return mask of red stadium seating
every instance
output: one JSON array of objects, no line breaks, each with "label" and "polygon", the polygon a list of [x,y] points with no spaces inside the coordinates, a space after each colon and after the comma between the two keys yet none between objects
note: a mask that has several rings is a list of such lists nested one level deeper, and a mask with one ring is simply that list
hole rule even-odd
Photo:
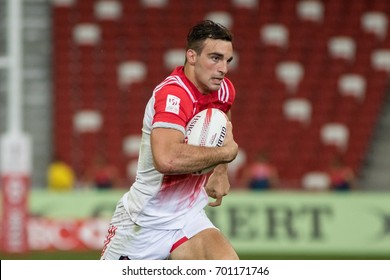
[{"label": "red stadium seating", "polygon": [[[239,58],[237,67],[228,74],[235,84],[237,92],[236,103],[232,110],[235,127],[235,137],[249,160],[260,150],[268,150],[279,171],[283,188],[299,188],[305,173],[325,170],[333,153],[341,153],[347,162],[359,175],[384,99],[390,65],[385,65],[386,59],[375,60],[374,52],[380,50],[390,50],[390,37],[386,28],[380,26],[381,20],[363,18],[368,12],[381,12],[380,16],[390,14],[390,2],[367,0],[353,2],[345,1],[306,0],[283,1],[266,0],[256,1],[190,1],[168,0],[166,6],[143,7],[142,1],[112,0],[75,0],[73,4],[65,6],[53,6],[53,51],[54,129],[53,135],[55,152],[63,156],[81,174],[95,154],[103,152],[120,167],[125,177],[127,165],[135,159],[125,154],[123,147],[125,139],[131,135],[140,135],[144,107],[155,85],[171,71],[164,66],[164,55],[167,50],[185,47],[185,37],[190,26],[218,11],[230,16],[235,37],[235,50]],[[350,132],[345,150],[340,151],[321,142],[320,129],[327,124],[336,122],[345,125]],[[100,111],[104,123],[98,132],[91,133],[77,132],[73,126],[74,113],[86,109]],[[303,76],[290,91],[277,74],[277,66],[288,61],[299,63],[303,69]],[[305,100],[310,105],[311,113],[308,121],[303,123],[287,116],[283,109],[284,104],[290,99]],[[146,76],[125,84],[119,84],[119,64],[131,61],[146,65]],[[341,92],[338,81],[347,74],[359,75],[367,82],[360,92]],[[344,41],[331,52],[331,40],[340,37],[349,38],[355,47],[348,57],[348,42]],[[269,26],[283,27],[278,34],[273,32],[266,42],[263,31]],[[82,24],[90,24],[96,29],[76,34],[75,29]],[[293,68],[283,74],[291,76]]]}]

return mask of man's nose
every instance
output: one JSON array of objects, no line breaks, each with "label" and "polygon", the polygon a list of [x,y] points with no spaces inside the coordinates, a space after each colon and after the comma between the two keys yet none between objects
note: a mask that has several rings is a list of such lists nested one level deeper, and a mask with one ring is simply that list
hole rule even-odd
[{"label": "man's nose", "polygon": [[220,66],[219,69],[219,71],[225,75],[228,71],[228,63],[227,61],[223,61]]}]

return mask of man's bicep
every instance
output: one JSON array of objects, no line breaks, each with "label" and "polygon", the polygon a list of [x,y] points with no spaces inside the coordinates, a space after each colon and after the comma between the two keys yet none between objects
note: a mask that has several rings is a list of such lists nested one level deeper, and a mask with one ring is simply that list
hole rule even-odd
[{"label": "man's bicep", "polygon": [[180,131],[176,129],[170,128],[154,128],[151,133],[151,145],[153,156],[154,161],[157,166],[163,164],[164,160],[171,158],[175,151],[175,145],[184,143],[184,134]]},{"label": "man's bicep", "polygon": [[157,147],[161,145],[165,145],[175,143],[184,143],[184,136],[183,132],[177,129],[171,128],[158,127],[152,129],[151,136],[152,146],[156,146]]}]

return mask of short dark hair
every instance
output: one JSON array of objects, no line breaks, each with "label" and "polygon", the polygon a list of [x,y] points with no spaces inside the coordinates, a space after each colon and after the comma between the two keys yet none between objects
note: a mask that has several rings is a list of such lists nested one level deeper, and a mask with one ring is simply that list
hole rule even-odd
[{"label": "short dark hair", "polygon": [[187,43],[186,50],[192,49],[198,54],[200,54],[203,48],[203,42],[208,38],[212,39],[216,39],[223,40],[231,42],[233,41],[233,34],[224,26],[218,23],[216,23],[210,20],[204,20],[192,27],[187,36]]}]

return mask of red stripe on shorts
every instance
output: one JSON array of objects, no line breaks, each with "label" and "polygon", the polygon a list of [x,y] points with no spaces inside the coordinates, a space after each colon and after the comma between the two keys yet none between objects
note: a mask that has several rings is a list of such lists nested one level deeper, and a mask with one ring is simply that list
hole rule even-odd
[{"label": "red stripe on shorts", "polygon": [[188,238],[186,237],[184,237],[178,240],[178,241],[174,243],[170,251],[171,254],[175,249],[188,240]]}]

